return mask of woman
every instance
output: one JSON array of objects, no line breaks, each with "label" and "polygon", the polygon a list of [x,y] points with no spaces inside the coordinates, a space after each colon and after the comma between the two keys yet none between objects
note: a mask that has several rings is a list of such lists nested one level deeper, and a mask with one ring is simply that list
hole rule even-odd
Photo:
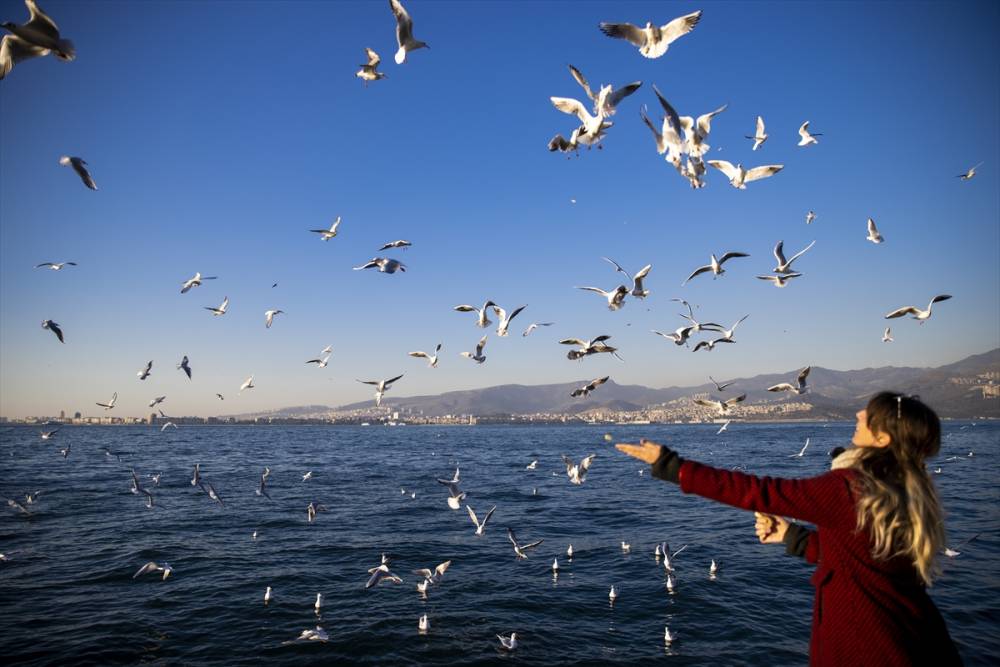
[{"label": "woman", "polygon": [[962,662],[939,613],[926,591],[935,573],[935,558],[944,544],[942,513],[935,489],[925,470],[925,460],[937,454],[940,447],[940,423],[934,412],[916,398],[883,391],[871,399],[865,409],[858,412],[852,448],[838,457],[832,471],[808,479],[781,479],[755,476],[714,468],[683,459],[671,449],[642,439],[639,445],[616,444],[622,452],[651,464],[653,476],[679,484],[682,490],[744,509],[803,520],[818,526],[814,532],[772,516],[758,515],[758,535],[766,542],[784,541],[790,553],[799,553],[818,566],[811,580],[816,589],[810,648],[810,665],[958,665]]}]

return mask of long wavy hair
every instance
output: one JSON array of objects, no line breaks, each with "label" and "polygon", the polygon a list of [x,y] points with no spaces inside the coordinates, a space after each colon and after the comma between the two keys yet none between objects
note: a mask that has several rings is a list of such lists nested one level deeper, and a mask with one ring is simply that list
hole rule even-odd
[{"label": "long wavy hair", "polygon": [[866,407],[868,428],[875,434],[881,433],[890,436],[889,446],[863,448],[856,467],[861,471],[857,509],[857,524],[859,529],[868,529],[873,540],[872,555],[880,561],[902,555],[911,559],[921,580],[929,586],[937,572],[936,556],[945,544],[943,515],[937,492],[925,468],[925,460],[937,454],[940,448],[940,420],[934,412],[917,398],[891,392],[881,392],[871,399]]}]

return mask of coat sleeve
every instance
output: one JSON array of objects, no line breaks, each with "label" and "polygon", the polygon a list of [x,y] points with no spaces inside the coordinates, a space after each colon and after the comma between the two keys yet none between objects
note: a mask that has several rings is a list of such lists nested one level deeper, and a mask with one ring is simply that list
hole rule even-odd
[{"label": "coat sleeve", "polygon": [[819,533],[815,530],[811,530],[800,524],[792,523],[788,527],[783,541],[786,547],[786,554],[801,557],[810,563],[817,563],[819,556]]},{"label": "coat sleeve", "polygon": [[680,466],[679,479],[681,489],[686,493],[692,493],[739,508],[795,518],[815,525],[849,529],[855,525],[854,503],[850,487],[854,472],[847,469],[834,470],[816,477],[800,479],[788,479],[756,476],[733,471],[720,469],[687,460]]}]

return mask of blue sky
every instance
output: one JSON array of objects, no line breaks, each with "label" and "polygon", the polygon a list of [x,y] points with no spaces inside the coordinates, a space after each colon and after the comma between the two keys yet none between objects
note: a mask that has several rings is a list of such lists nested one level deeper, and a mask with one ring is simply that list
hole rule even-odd
[{"label": "blue sky", "polygon": [[[937,365],[1000,346],[1000,188],[998,6],[993,4],[815,3],[465,3],[409,0],[416,36],[432,46],[395,65],[394,21],[387,3],[45,2],[41,5],[79,52],[71,64],[50,57],[19,63],[0,87],[0,415],[98,411],[94,403],[120,393],[118,414],[143,414],[152,396],[167,395],[167,414],[220,414],[304,404],[337,405],[371,397],[370,388],[355,381],[406,374],[391,393],[403,396],[501,384],[561,382],[610,374],[616,382],[668,387],[815,365],[843,369],[888,365]],[[786,166],[781,173],[738,192],[712,169],[705,189],[695,191],[659,157],[638,110],[645,103],[657,117],[654,82],[683,116],[730,104],[712,123],[710,159]],[[570,134],[576,120],[553,109],[548,96],[581,97],[565,65],[578,66],[594,85],[642,80],[642,89],[621,104],[603,148],[569,160],[544,148],[554,133]],[[599,21],[663,22],[699,8],[701,23],[656,61],[598,32]],[[730,324],[748,312],[734,345],[695,355],[648,332],[682,326],[673,296],[698,304],[700,317]],[[505,340],[491,334],[482,367],[458,356],[480,338],[472,317],[451,307],[489,298],[508,308],[528,303]],[[598,296],[573,289],[576,284],[614,288],[620,278],[600,257],[609,256],[633,271],[650,262],[649,297],[610,313]],[[792,252],[818,242],[796,265],[805,276],[782,291],[754,278],[775,266],[770,250],[780,238]],[[601,356],[571,364],[557,339],[611,334],[626,363]],[[924,305],[937,293],[953,294],[926,324],[892,320],[895,344],[880,343],[885,313],[902,305]],[[409,265],[405,275],[352,271],[386,241],[411,239],[413,248],[385,253]],[[727,249],[749,252],[717,280],[703,276],[680,288],[689,271]],[[354,77],[366,46],[380,52],[387,78],[366,88]],[[66,154],[86,158],[101,190],[91,193],[57,159]],[[771,139],[755,154],[745,138],[760,113]],[[818,145],[798,149],[796,129],[806,119],[822,136]],[[305,230],[327,226],[338,214],[343,220],[339,237],[325,244]],[[439,369],[405,355],[444,343]],[[179,285],[197,271],[220,278],[181,296]],[[887,240],[879,247],[865,241],[865,219],[872,216]],[[24,22],[23,3],[4,0],[1,19]],[[325,370],[304,364],[330,343],[335,353]],[[63,325],[66,346],[38,326],[44,318]],[[61,272],[31,269],[39,261],[78,261]],[[519,333],[532,320],[558,323],[523,339]],[[186,354],[195,372],[191,382],[173,367]],[[271,307],[286,311],[268,331],[262,314]],[[258,388],[237,398],[236,389],[252,372]],[[979,161],[986,161],[969,183],[954,177]],[[226,296],[232,301],[226,317],[207,313]],[[151,358],[154,374],[143,383],[134,374]]]}]

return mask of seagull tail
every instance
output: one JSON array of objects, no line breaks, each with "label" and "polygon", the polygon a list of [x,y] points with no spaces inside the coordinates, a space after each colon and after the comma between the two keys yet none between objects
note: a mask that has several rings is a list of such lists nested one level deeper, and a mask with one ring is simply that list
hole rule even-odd
[{"label": "seagull tail", "polygon": [[406,58],[406,49],[401,46],[395,54],[394,59],[396,63],[401,65],[405,62]]}]

